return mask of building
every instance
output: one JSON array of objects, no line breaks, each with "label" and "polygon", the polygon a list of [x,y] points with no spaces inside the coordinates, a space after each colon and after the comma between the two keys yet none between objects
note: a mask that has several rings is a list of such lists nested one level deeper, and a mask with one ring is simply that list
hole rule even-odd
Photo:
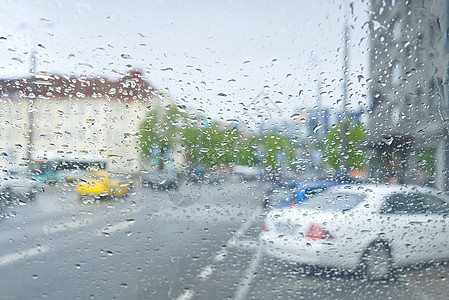
[{"label": "building", "polygon": [[167,96],[154,89],[148,82],[144,80],[139,72],[132,72],[116,81],[105,78],[70,77],[55,74],[43,75],[33,78],[23,78],[7,80],[0,80],[0,137],[2,141],[0,148],[0,167],[16,169],[27,166],[30,160],[38,161],[50,158],[83,159],[105,159],[110,170],[126,172],[134,172],[145,168],[141,159],[139,144],[139,126],[149,110],[172,102]]},{"label": "building", "polygon": [[429,182],[442,190],[446,189],[447,145],[447,131],[439,112],[438,82],[433,76],[435,72],[434,59],[436,52],[435,46],[439,33],[438,14],[448,15],[443,1],[431,0],[386,0],[371,0],[372,17],[370,23],[371,28],[370,47],[370,93],[371,101],[369,127],[371,158],[371,170],[372,176],[381,180],[387,180],[391,177],[397,177],[401,183],[420,183]]}]

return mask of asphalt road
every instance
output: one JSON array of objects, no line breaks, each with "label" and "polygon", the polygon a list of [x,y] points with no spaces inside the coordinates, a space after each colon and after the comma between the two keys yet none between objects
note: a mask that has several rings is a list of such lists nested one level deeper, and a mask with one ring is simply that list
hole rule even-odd
[{"label": "asphalt road", "polygon": [[182,186],[178,191],[170,192],[157,191],[147,188],[137,188],[126,198],[85,204],[77,198],[71,186],[48,187],[34,202],[8,208],[8,213],[0,222],[0,299],[176,299],[181,300],[198,299],[447,299],[449,288],[446,280],[449,270],[445,265],[427,265],[401,272],[395,281],[373,283],[364,281],[353,276],[332,274],[316,269],[310,269],[267,257],[258,242],[262,218],[260,196],[266,183],[235,183],[219,185],[198,185]]}]

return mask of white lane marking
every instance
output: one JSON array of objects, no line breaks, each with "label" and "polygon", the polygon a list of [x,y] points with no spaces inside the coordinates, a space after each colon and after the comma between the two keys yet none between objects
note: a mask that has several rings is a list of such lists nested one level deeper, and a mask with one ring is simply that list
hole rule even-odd
[{"label": "white lane marking", "polygon": [[212,276],[213,270],[213,266],[210,264],[206,266],[200,274],[199,277],[200,278],[203,280],[207,279],[211,274]]},{"label": "white lane marking", "polygon": [[248,239],[240,239],[242,240],[238,240],[232,245],[230,246],[237,248],[248,250],[252,250],[257,251],[260,243],[257,241],[252,240]]},{"label": "white lane marking", "polygon": [[102,230],[99,230],[98,233],[100,235],[108,235],[117,231],[126,229],[134,224],[134,222],[132,221],[123,221],[121,222],[107,227]]},{"label": "white lane marking", "polygon": [[[233,247],[237,245],[237,238],[242,235],[247,231],[258,215],[262,214],[262,207],[258,206],[251,215],[233,235],[227,242],[226,245],[227,248]],[[214,270],[213,264],[210,264],[203,268],[198,276],[202,280],[204,280],[211,276]],[[226,257],[229,252],[225,249],[221,249],[214,257],[214,262],[217,263],[223,261]],[[261,258],[256,258],[262,255],[262,247],[259,247],[256,257],[255,267],[251,265],[254,264],[254,257],[246,273],[247,274],[251,269],[257,269]],[[191,299],[194,295],[193,290],[187,290],[176,299],[178,300],[187,300]],[[239,291],[243,288],[238,289],[238,293],[245,293],[242,295],[247,295],[249,288],[249,284],[252,282],[252,276],[246,284],[247,279],[243,282],[243,286],[248,285],[246,288],[241,291]],[[253,273],[256,271],[254,270]]]},{"label": "white lane marking", "polygon": [[214,258],[215,263],[216,262],[220,262],[223,261],[226,257],[228,253],[229,252],[225,249],[223,249],[219,251]]},{"label": "white lane marking", "polygon": [[13,263],[20,260],[30,258],[32,257],[49,251],[49,248],[44,246],[38,246],[33,248],[32,248],[22,251],[19,252],[6,255],[0,257],[0,266],[2,266]]},{"label": "white lane marking", "polygon": [[235,295],[234,300],[240,300],[247,299],[248,294],[250,289],[250,286],[254,278],[254,275],[258,268],[260,264],[263,254],[263,248],[259,247],[258,251],[254,255],[248,268],[244,275],[243,280],[239,286],[238,290],[237,290]]},{"label": "white lane marking", "polygon": [[90,224],[91,224],[91,220],[81,220],[83,221],[75,222],[70,222],[53,225],[47,225],[43,227],[43,232],[46,234],[50,234],[65,231],[74,229],[86,226]]},{"label": "white lane marking", "polygon": [[[48,252],[51,249],[48,247],[42,246],[39,246],[15,253],[5,255],[0,257],[0,266],[1,266],[13,263],[22,259],[26,259],[35,256]],[[93,224],[92,219],[84,219],[77,222],[74,221],[70,222],[53,225],[47,225],[42,228],[42,231],[46,234],[50,234],[70,230],[86,226]],[[109,234],[119,230],[128,228],[135,223],[132,218],[131,220],[121,222],[106,228],[105,231]],[[143,208],[139,207],[135,209],[127,212],[139,213]],[[104,234],[104,232],[100,232],[100,234]]]},{"label": "white lane marking", "polygon": [[194,295],[193,291],[190,290],[186,290],[185,292],[176,298],[176,300],[187,300],[191,299]]},{"label": "white lane marking", "polygon": [[262,207],[258,206],[254,211],[247,222],[244,223],[234,234],[228,241],[226,245],[228,247],[235,247],[236,244],[237,246],[238,237],[244,235],[245,233],[249,228],[252,224],[256,217],[262,213]]},{"label": "white lane marking", "polygon": [[[46,234],[51,234],[69,230],[71,230],[93,224],[93,221],[90,219],[83,219],[85,220],[74,221],[52,225],[47,225],[43,227],[43,232]],[[123,213],[128,214],[134,213],[139,213],[143,209],[140,207],[136,208],[123,211]],[[122,229],[123,225],[118,225],[118,229],[113,226],[109,227],[109,232],[113,232],[117,230]],[[103,218],[107,216],[103,216],[99,218]],[[96,223],[100,221],[98,219]]]}]

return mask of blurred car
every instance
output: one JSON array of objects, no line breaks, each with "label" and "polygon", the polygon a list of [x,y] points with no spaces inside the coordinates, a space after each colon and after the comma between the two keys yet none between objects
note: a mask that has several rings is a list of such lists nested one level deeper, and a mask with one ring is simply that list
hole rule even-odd
[{"label": "blurred car", "polygon": [[141,178],[143,186],[151,187],[157,189],[174,189],[179,187],[179,183],[180,177],[178,173],[175,169],[166,169],[162,170],[154,171],[151,172],[143,173]]},{"label": "blurred car", "polygon": [[199,164],[193,164],[189,166],[187,180],[194,183],[203,182],[204,180],[205,175],[206,171],[203,165]]},{"label": "blurred car", "polygon": [[14,199],[29,200],[34,200],[35,196],[39,190],[39,184],[29,176],[24,173],[15,171],[1,171],[0,186],[0,196],[4,201],[9,202],[13,201]]},{"label": "blurred car", "polygon": [[36,169],[32,171],[32,176],[33,180],[39,183],[44,184],[49,184],[51,185],[61,181],[61,177],[59,172],[54,170],[46,170]]},{"label": "blurred car", "polygon": [[391,185],[343,185],[330,188],[311,197],[301,205],[272,210],[267,216],[265,222],[266,229],[261,236],[266,253],[275,257],[303,264],[323,266],[331,268],[355,271],[372,280],[385,279],[392,275],[395,267],[449,258],[449,234],[449,205],[447,196],[432,189],[413,186]]},{"label": "blurred car", "polygon": [[239,165],[235,165],[232,170],[233,174],[240,176],[241,179],[247,181],[257,180],[261,178],[262,178],[262,171],[260,168],[249,166]]},{"label": "blurred car", "polygon": [[76,190],[79,196],[83,198],[90,197],[95,197],[126,196],[129,191],[131,190],[132,184],[131,180],[123,176],[107,171],[101,170],[103,171],[92,171],[88,172],[81,178],[77,180]]},{"label": "blurred car", "polygon": [[330,187],[341,184],[346,183],[342,181],[330,181],[326,180],[320,181],[314,181],[299,183],[293,180],[289,182],[287,181],[281,181],[271,187],[264,192],[263,198],[264,204],[263,202],[264,208],[270,210],[276,208],[281,208],[296,205],[305,201],[309,197],[314,194],[322,191]]},{"label": "blurred car", "polygon": [[61,181],[69,183],[75,183],[81,178],[83,178],[88,171],[82,170],[64,170],[58,172]]},{"label": "blurred car", "polygon": [[226,178],[225,173],[219,172],[207,172],[204,177],[204,181],[207,183],[212,184],[221,184],[225,182]]}]

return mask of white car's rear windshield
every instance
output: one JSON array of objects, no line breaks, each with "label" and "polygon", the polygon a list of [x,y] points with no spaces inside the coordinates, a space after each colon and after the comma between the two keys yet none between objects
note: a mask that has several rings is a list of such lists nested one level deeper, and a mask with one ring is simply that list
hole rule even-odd
[{"label": "white car's rear windshield", "polygon": [[353,208],[367,197],[360,194],[349,191],[338,191],[326,190],[321,193],[314,194],[303,204],[306,208],[310,209],[314,209],[326,211],[344,211],[349,210]]}]

